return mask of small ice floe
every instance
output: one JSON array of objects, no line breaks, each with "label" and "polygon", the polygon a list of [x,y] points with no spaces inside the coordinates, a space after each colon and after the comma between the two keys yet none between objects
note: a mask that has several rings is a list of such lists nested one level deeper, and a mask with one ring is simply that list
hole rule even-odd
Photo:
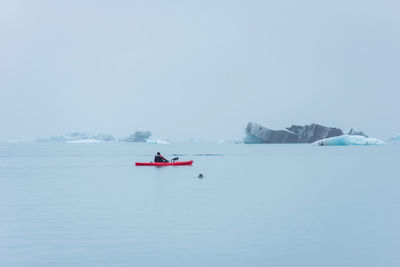
[{"label": "small ice floe", "polygon": [[166,145],[171,143],[169,142],[164,140],[152,139],[146,139],[146,143],[151,144],[157,144]]},{"label": "small ice floe", "polygon": [[243,143],[243,140],[241,139],[229,139],[227,140],[224,139],[220,140],[216,143],[219,144],[239,144]]},{"label": "small ice floe", "polygon": [[393,137],[388,140],[390,142],[400,142],[400,134],[396,135],[398,136]]},{"label": "small ice floe", "polygon": [[320,140],[319,140],[311,144],[313,145],[326,146],[342,146],[361,145],[380,145],[384,144],[384,141],[374,138],[368,138],[364,136],[352,135],[340,135],[342,136],[333,137]]}]

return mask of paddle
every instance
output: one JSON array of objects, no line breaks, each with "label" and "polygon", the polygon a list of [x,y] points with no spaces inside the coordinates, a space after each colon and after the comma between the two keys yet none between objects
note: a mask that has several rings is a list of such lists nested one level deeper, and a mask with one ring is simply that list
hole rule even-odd
[{"label": "paddle", "polygon": [[179,160],[179,157],[174,157],[176,158],[171,159],[171,162],[175,162],[175,161]]}]

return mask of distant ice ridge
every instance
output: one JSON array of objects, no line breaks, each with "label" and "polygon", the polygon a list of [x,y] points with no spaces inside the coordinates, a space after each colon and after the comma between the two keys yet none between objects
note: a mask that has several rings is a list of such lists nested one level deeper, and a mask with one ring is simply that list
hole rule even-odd
[{"label": "distant ice ridge", "polygon": [[122,141],[127,142],[147,142],[147,140],[151,138],[152,134],[150,131],[146,130],[139,130],[141,131],[137,131],[128,137],[124,139],[122,139]]},{"label": "distant ice ridge", "polygon": [[202,139],[194,138],[191,138],[183,140],[180,142],[193,143],[202,143],[206,142]]},{"label": "distant ice ridge", "polygon": [[157,144],[166,145],[171,143],[169,142],[164,140],[152,139],[146,139],[146,143],[151,144]]},{"label": "distant ice ridge", "polygon": [[247,137],[245,137],[241,139],[223,139],[218,141],[217,144],[241,144],[245,141],[242,141]]},{"label": "distant ice ridge", "polygon": [[361,145],[380,145],[384,144],[384,141],[374,138],[369,138],[364,136],[358,135],[340,135],[342,136],[333,137],[320,140],[317,141],[313,143],[313,145],[326,146],[342,146]]},{"label": "distant ice ridge", "polygon": [[394,142],[400,141],[400,134],[398,134],[398,135],[389,139],[388,141],[391,142],[396,141]]},{"label": "distant ice ridge", "polygon": [[179,138],[173,138],[171,139],[167,139],[169,143],[176,143],[199,144],[205,143],[208,141],[202,140],[204,139],[192,138],[183,138],[185,139]]},{"label": "distant ice ridge", "polygon": [[67,133],[63,135],[57,136],[52,136],[48,138],[41,138],[36,141],[41,142],[57,142],[76,143],[86,143],[105,142],[109,142],[116,141],[114,137],[112,136],[113,135],[100,133],[96,134],[92,134],[81,132],[74,132],[70,133]]}]

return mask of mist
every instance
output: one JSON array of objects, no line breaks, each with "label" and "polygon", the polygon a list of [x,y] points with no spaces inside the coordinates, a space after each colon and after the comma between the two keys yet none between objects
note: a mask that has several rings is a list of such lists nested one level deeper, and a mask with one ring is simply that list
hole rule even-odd
[{"label": "mist", "polygon": [[400,63],[400,22],[398,1],[126,1],[14,1],[2,0],[0,6],[0,139],[31,139],[73,131],[102,132],[124,137],[139,129],[150,129],[155,136],[169,138],[193,138],[216,139],[242,136],[247,122],[251,120],[276,129],[296,124],[318,123],[345,129],[358,127],[370,135],[385,138],[400,132],[399,120],[400,78],[398,74]]}]

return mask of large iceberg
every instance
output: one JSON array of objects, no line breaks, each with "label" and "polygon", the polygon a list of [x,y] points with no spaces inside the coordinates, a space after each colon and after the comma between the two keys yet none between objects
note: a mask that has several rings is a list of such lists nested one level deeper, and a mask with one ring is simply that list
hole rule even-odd
[{"label": "large iceberg", "polygon": [[249,122],[247,126],[245,131],[246,135],[243,142],[248,144],[253,143],[310,143],[326,138],[343,135],[343,131],[339,128],[327,127],[317,124],[313,124],[302,126],[296,125],[286,128],[286,130],[272,130],[262,126],[260,124]]},{"label": "large iceberg", "polygon": [[92,134],[81,132],[70,132],[72,133],[67,133],[63,135],[56,136],[52,136],[47,138],[40,138],[36,141],[39,142],[57,142],[78,143],[85,143],[104,142],[108,142],[115,141],[115,139],[112,135],[108,134],[99,133],[97,134]]},{"label": "large iceberg", "polygon": [[361,136],[368,137],[363,131],[359,129],[354,129],[352,128],[345,134],[350,135],[356,135]]},{"label": "large iceberg", "polygon": [[130,142],[145,142],[150,138],[152,134],[151,132],[147,130],[148,131],[136,131],[135,133],[124,139],[121,141]]},{"label": "large iceberg", "polygon": [[364,136],[356,135],[344,135],[340,136],[334,137],[319,140],[313,143],[313,145],[326,146],[341,146],[360,145],[380,145],[384,144],[384,141],[374,138],[369,138]]}]

